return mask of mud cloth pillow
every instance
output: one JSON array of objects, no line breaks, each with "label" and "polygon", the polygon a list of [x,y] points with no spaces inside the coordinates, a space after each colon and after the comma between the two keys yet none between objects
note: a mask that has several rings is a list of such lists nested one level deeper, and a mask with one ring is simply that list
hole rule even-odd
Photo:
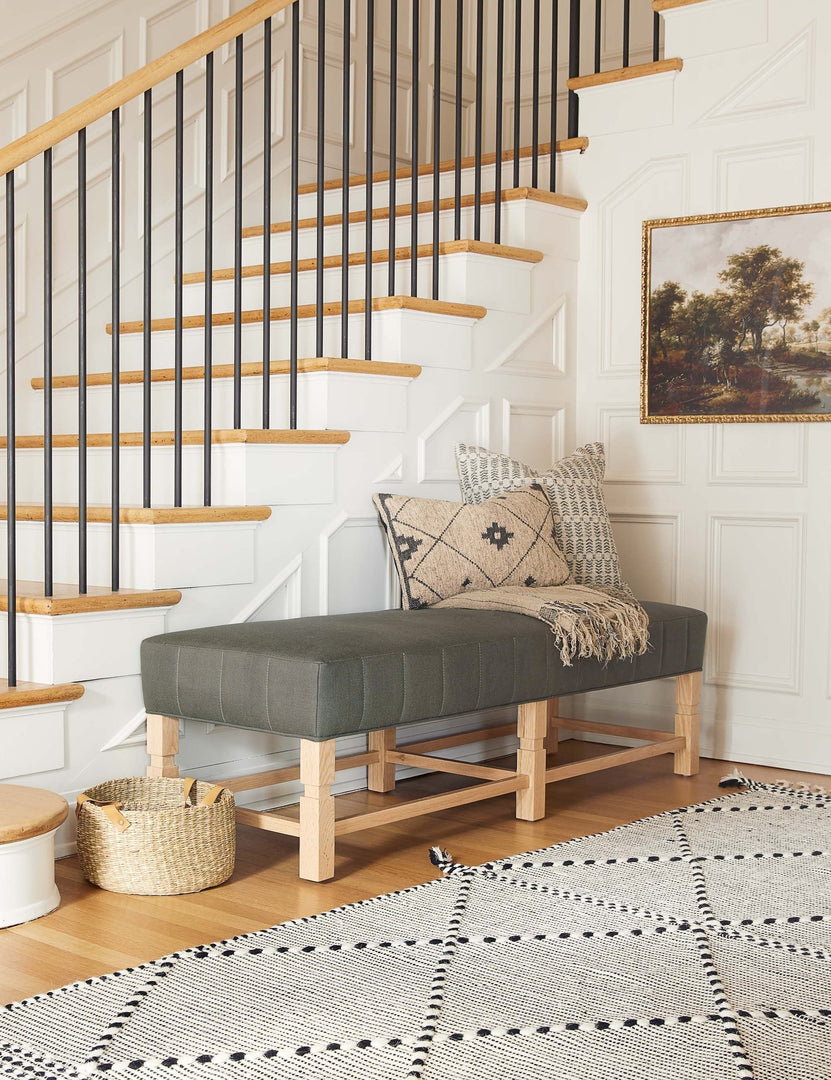
[{"label": "mud cloth pillow", "polygon": [[541,587],[561,584],[569,578],[568,567],[555,541],[553,516],[546,493],[539,483],[532,483],[519,491],[503,494],[477,505],[422,499],[395,494],[376,494],[373,499],[389,542],[402,587],[402,606],[406,609],[421,609],[463,592],[512,585]]},{"label": "mud cloth pillow", "polygon": [[603,493],[605,469],[605,452],[602,442],[586,444],[552,465],[543,473],[522,462],[484,448],[457,444],[455,448],[457,466],[463,498],[466,503],[478,504],[499,494],[519,490],[534,482],[545,485],[554,516],[554,534],[576,584],[630,591],[621,576],[618,556]]}]

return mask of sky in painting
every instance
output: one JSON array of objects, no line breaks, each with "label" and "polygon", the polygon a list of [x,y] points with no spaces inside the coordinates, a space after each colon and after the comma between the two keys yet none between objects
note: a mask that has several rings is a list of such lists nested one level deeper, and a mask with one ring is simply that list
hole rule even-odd
[{"label": "sky in painting", "polygon": [[726,266],[728,256],[752,246],[767,244],[780,249],[785,256],[797,258],[805,263],[805,278],[815,285],[815,299],[801,317],[806,318],[817,314],[823,308],[831,305],[831,210],[811,213],[652,229],[651,288],[656,288],[668,280],[675,280],[688,292],[694,289],[709,293],[721,286],[717,273]]}]

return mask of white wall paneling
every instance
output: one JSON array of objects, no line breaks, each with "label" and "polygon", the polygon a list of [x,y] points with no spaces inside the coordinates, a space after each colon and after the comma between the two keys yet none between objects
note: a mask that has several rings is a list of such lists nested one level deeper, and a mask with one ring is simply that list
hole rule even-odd
[{"label": "white wall paneling", "polygon": [[678,586],[681,569],[681,514],[667,514],[612,512],[610,516],[613,524],[616,545],[620,559],[623,576],[637,596],[642,599],[671,603],[678,603]]},{"label": "white wall paneling", "polygon": [[712,426],[711,439],[709,483],[714,484],[755,485],[804,485],[807,481],[808,443],[806,426],[797,424],[730,424]]},{"label": "white wall paneling", "polygon": [[560,406],[502,399],[502,452],[543,469],[547,468],[552,462],[564,456],[565,436],[564,414],[565,408]]},{"label": "white wall paneling", "polygon": [[419,483],[436,482],[456,482],[456,474],[453,455],[453,447],[457,442],[486,446],[490,446],[490,406],[488,401],[458,397],[439,413],[418,437],[418,479]]},{"label": "white wall paneling", "polygon": [[794,203],[806,203],[811,200],[814,186],[813,167],[813,139],[809,137],[745,147],[733,147],[717,151],[714,157],[715,208],[719,211],[734,211]]},{"label": "white wall paneling", "polygon": [[598,410],[598,438],[605,444],[607,456],[606,482],[616,484],[681,484],[684,478],[684,428],[678,425],[657,425],[646,428],[640,426],[637,406],[599,405]]},{"label": "white wall paneling", "polygon": [[351,515],[342,512],[320,535],[320,615],[360,611],[371,611],[391,607],[387,543],[377,515]]}]

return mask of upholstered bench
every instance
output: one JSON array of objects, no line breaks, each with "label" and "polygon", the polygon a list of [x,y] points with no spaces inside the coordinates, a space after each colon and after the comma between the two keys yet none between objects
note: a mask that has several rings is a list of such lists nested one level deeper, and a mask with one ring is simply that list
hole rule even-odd
[{"label": "upholstered bench", "polygon": [[[510,613],[456,609],[396,610],[217,626],[159,635],[142,644],[142,672],[150,775],[177,776],[178,718],[190,719],[300,737],[300,766],[226,780],[231,791],[248,790],[300,778],[304,786],[298,821],[280,813],[237,809],[238,821],[300,838],[300,877],[318,881],[333,877],[335,836],[516,791],[516,817],[534,821],[544,816],[546,783],[663,753],[675,753],[675,772],[690,776],[698,770],[698,707],[707,617],[701,611],[649,602],[650,651],[629,661],[582,660],[567,668],[561,663],[549,626],[534,618]],[[675,733],[578,721],[559,716],[558,699],[567,695],[667,677],[676,677]],[[513,725],[397,745],[396,729],[413,723],[518,704],[518,750],[515,770],[436,758],[431,752],[514,732]],[[392,791],[398,764],[450,772],[482,781],[464,788],[336,820],[331,788],[336,771],[367,765],[369,790]],[[556,749],[557,728],[631,737],[647,744],[547,769],[545,753]],[[367,752],[335,758],[335,739],[360,733],[368,734]]]}]

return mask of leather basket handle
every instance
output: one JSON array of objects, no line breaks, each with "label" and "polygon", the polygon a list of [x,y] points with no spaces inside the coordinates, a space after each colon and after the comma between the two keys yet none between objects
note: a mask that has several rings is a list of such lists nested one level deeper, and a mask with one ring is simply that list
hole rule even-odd
[{"label": "leather basket handle", "polygon": [[83,804],[88,802],[100,808],[113,826],[117,828],[119,832],[123,832],[130,827],[131,822],[122,815],[123,802],[99,803],[83,793],[77,797],[76,814],[80,812],[80,809]]}]

